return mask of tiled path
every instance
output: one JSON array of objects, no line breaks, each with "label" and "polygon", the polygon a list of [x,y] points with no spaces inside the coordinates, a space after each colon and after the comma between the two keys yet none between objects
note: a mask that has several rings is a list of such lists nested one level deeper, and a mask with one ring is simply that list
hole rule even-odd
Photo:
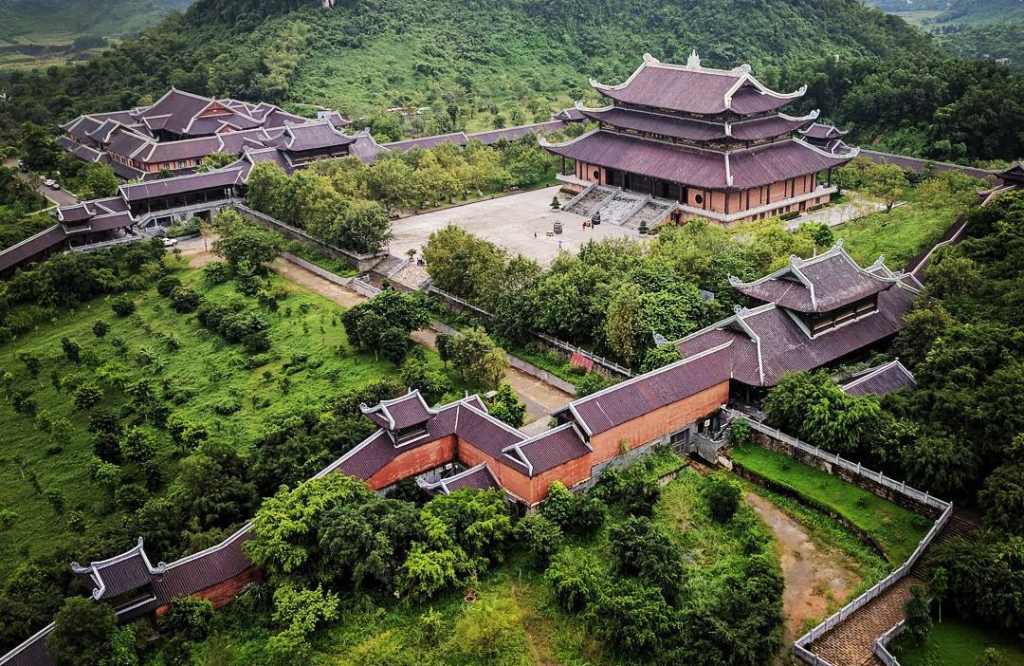
[{"label": "tiled path", "polygon": [[922,585],[924,581],[912,576],[906,576],[884,593],[856,612],[845,621],[811,644],[809,650],[834,666],[861,666],[879,663],[873,653],[875,641],[887,631],[904,619],[904,605],[910,597],[910,587],[914,585]]}]

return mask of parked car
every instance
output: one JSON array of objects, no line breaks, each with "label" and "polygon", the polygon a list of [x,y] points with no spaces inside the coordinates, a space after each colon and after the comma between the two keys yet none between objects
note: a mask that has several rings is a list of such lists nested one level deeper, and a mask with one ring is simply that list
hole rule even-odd
[{"label": "parked car", "polygon": [[56,183],[53,179],[46,179],[44,182],[44,186],[52,188]]},{"label": "parked car", "polygon": [[28,166],[23,162],[25,161],[19,161],[18,164],[18,168],[19,172],[24,173],[28,173],[29,171]]},{"label": "parked car", "polygon": [[61,187],[58,182],[53,182],[51,186],[50,185],[51,189],[55,190],[59,190],[62,188]]},{"label": "parked car", "polygon": [[164,247],[172,247],[177,245],[178,240],[173,238],[163,238],[162,240]]}]

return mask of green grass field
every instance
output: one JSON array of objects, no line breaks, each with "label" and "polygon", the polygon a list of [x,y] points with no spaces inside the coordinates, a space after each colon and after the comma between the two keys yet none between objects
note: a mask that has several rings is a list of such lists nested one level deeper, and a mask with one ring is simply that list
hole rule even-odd
[{"label": "green grass field", "polygon": [[901,647],[896,654],[903,666],[986,666],[992,662],[985,662],[985,653],[987,649],[994,648],[998,654],[997,666],[1024,666],[1024,642],[999,634],[990,627],[985,627],[956,618],[947,616],[941,623],[936,622],[925,644],[919,647]]},{"label": "green grass field", "polygon": [[[65,526],[65,521],[29,481],[34,473],[42,490],[59,488],[66,497],[66,511],[82,511],[90,534],[117,523],[122,515],[88,473],[93,454],[87,413],[75,410],[70,393],[54,390],[50,376],[52,371],[93,381],[88,362],[76,367],[63,359],[60,338],[71,337],[81,345],[83,356],[95,355],[96,364],[127,375],[132,382],[146,375],[176,391],[187,391],[192,397],[172,411],[186,419],[207,424],[213,437],[233,444],[244,451],[269,421],[293,414],[299,409],[320,407],[342,392],[396,373],[393,364],[350,350],[340,320],[341,308],[334,303],[275,276],[274,284],[289,290],[277,313],[261,312],[272,323],[270,362],[255,369],[245,369],[246,352],[200,326],[193,315],[177,315],[154,289],[135,294],[136,314],[122,319],[114,315],[107,300],[99,299],[73,310],[60,312],[52,322],[0,348],[0,373],[12,372],[18,389],[30,389],[40,411],[69,420],[73,428],[67,441],[56,442],[36,427],[34,418],[15,413],[8,401],[0,402],[3,441],[0,445],[0,506],[18,513],[18,518],[0,541],[0,577],[8,574],[19,562],[70,543],[74,536]],[[159,444],[159,460],[166,480],[174,479],[179,454],[165,431],[152,430]],[[15,355],[19,350],[31,353],[42,359],[42,371],[32,380]],[[152,351],[164,368],[159,374],[137,365],[136,357],[143,348]],[[213,301],[225,299],[235,291],[232,284],[221,285],[210,290],[198,283],[196,289]],[[286,375],[282,366],[301,354],[309,357],[305,369]],[[107,390],[100,407],[119,407],[124,400],[120,391]],[[178,273],[185,285],[201,282],[200,270],[189,270]],[[91,329],[98,319],[112,325],[105,338],[96,338]],[[182,348],[171,353],[158,338],[159,333],[178,339]],[[120,337],[129,347],[126,359],[119,356],[111,341]],[[240,408],[229,416],[218,415],[215,408],[232,403]],[[431,366],[440,370],[441,364],[435,352],[427,352]],[[456,375],[450,377],[460,396],[463,386]],[[54,444],[64,450],[47,452]]]},{"label": "green grass field", "polygon": [[854,485],[774,452],[755,446],[732,448],[732,458],[746,468],[807,498],[829,509],[876,540],[891,563],[898,564],[907,559],[930,528],[931,521],[876,496]]},{"label": "green grass field", "polygon": [[892,209],[891,213],[879,212],[834,228],[836,237],[844,239],[844,243],[853,258],[863,265],[871,265],[880,255],[885,254],[887,266],[894,271],[903,268],[909,261],[936,242],[956,220],[960,213],[960,209],[928,208],[912,203]]}]

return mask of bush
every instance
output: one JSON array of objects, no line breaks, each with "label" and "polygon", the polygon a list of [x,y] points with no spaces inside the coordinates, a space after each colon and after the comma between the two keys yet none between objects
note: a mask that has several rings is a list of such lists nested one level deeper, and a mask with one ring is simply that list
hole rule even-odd
[{"label": "bush", "polygon": [[125,512],[130,513],[136,511],[144,506],[149,497],[149,492],[142,486],[136,483],[132,483],[123,485],[116,490],[114,496],[115,503]]},{"label": "bush", "polygon": [[575,382],[576,394],[576,398],[581,398],[597,392],[609,386],[611,382],[597,372],[588,372]]},{"label": "bush", "polygon": [[78,364],[81,360],[81,346],[74,340],[64,336],[61,340],[61,344],[64,355],[68,361]]},{"label": "bush", "polygon": [[210,628],[214,615],[214,609],[212,603],[207,600],[180,596],[173,599],[170,610],[159,618],[159,625],[162,631],[177,636],[181,636],[191,641],[202,641],[209,635]]},{"label": "bush", "polygon": [[178,289],[182,286],[180,279],[172,275],[168,275],[158,280],[156,288],[158,293],[164,297],[169,297]]},{"label": "bush", "polygon": [[581,612],[588,609],[600,596],[602,590],[608,583],[606,571],[600,561],[589,551],[579,548],[566,548],[553,557],[545,577],[551,585],[556,599],[561,607],[570,612]]},{"label": "bush", "polygon": [[102,400],[103,394],[102,390],[96,386],[91,384],[82,384],[74,391],[73,398],[76,409],[86,411],[94,407]]},{"label": "bush", "polygon": [[111,302],[111,307],[114,313],[119,316],[124,317],[131,315],[134,312],[136,307],[134,302],[130,299],[124,296],[122,296],[115,299]]},{"label": "bush", "polygon": [[96,337],[101,338],[105,336],[110,329],[110,325],[100,319],[93,324],[92,331]]},{"label": "bush", "polygon": [[708,479],[705,488],[705,495],[708,501],[710,514],[715,521],[722,523],[730,521],[738,509],[741,499],[741,492],[739,487],[723,478],[715,476]]},{"label": "bush", "polygon": [[596,497],[583,493],[577,495],[572,493],[560,482],[555,482],[550,486],[548,495],[541,507],[542,515],[556,525],[567,532],[583,535],[591,535],[600,530],[603,525],[605,517],[605,508],[602,502]]},{"label": "bush", "polygon": [[531,557],[537,569],[541,570],[545,569],[554,555],[559,551],[563,538],[562,531],[558,526],[543,516],[527,516],[520,520],[515,529],[514,536],[525,548]]},{"label": "bush", "polygon": [[231,268],[229,264],[225,262],[214,262],[206,265],[203,269],[203,278],[205,283],[209,286],[214,286],[226,283],[231,277]]},{"label": "bush", "polygon": [[179,288],[174,290],[171,296],[171,307],[177,312],[181,314],[195,312],[202,303],[202,296],[190,289]]},{"label": "bush", "polygon": [[111,639],[116,629],[117,621],[113,608],[107,604],[94,603],[91,599],[76,596],[66,599],[63,606],[54,619],[54,629],[46,636],[46,645],[54,660],[62,666],[95,666],[102,663],[110,653]]}]

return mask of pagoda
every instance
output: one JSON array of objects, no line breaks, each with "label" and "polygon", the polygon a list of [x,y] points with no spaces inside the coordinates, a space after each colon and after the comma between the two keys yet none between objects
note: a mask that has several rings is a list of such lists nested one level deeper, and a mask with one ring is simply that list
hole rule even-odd
[{"label": "pagoda", "polygon": [[606,85],[591,81],[592,87],[612,103],[602,108],[576,107],[589,120],[597,122],[599,127],[571,141],[555,144],[540,141],[548,151],[574,162],[575,173],[560,177],[567,190],[583,194],[598,187],[611,192],[627,192],[665,203],[666,214],[657,223],[683,222],[697,215],[724,224],[803,211],[827,203],[837,189],[819,182],[819,175],[850,161],[859,151],[836,145],[825,148],[809,142],[801,131],[814,126],[818,111],[800,117],[783,114],[779,109],[803,96],[807,87],[785,94],[772,91],[752,76],[749,64],[727,71],[703,67],[695,51],[685,65],[666,64],[645,53],[641,66],[621,85]]}]

